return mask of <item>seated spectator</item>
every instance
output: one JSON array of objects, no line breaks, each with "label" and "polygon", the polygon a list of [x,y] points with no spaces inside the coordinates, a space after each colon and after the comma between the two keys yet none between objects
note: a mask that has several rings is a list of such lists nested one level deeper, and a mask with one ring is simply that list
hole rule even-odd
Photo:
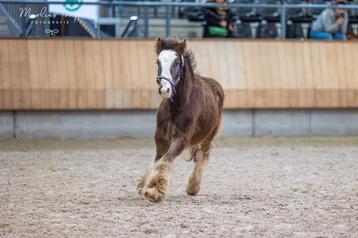
[{"label": "seated spectator", "polygon": [[[343,40],[347,40],[346,36],[348,23],[348,15],[346,10],[336,8],[338,9],[327,9],[322,12],[319,16],[313,23],[311,29],[310,38],[316,39],[333,40],[331,39]],[[346,4],[346,0],[337,0],[335,4]]]},{"label": "seated spectator", "polygon": [[[205,19],[206,25],[205,23],[204,30],[204,37],[230,37],[234,36],[235,32],[235,16],[229,8],[223,7],[220,7],[216,8],[208,8],[204,9]],[[216,0],[212,1],[208,1],[208,3],[214,3],[227,4],[227,0]]]}]

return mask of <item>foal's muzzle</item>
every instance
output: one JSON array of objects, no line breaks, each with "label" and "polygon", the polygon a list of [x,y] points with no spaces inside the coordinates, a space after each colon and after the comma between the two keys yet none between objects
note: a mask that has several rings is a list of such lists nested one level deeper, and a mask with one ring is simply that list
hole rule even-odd
[{"label": "foal's muzzle", "polygon": [[160,95],[164,98],[171,99],[175,90],[175,85],[172,79],[169,78],[164,76],[158,76],[157,78],[157,82],[159,86],[159,91],[158,91]]}]

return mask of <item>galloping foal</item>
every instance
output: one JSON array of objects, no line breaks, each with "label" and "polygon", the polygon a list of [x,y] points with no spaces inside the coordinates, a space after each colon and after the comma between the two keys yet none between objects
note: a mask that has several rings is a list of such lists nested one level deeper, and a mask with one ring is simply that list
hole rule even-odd
[{"label": "galloping foal", "polygon": [[153,169],[145,173],[139,182],[137,188],[140,195],[152,202],[159,202],[165,199],[167,194],[171,170],[174,160],[185,148],[191,148],[191,159],[193,159],[195,166],[186,188],[187,195],[195,195],[199,192],[202,175],[203,170],[208,160],[212,141],[218,131],[221,122],[224,98],[224,93],[220,84],[213,79],[200,76],[194,72],[195,67],[194,58],[192,52],[187,49],[187,40],[179,41],[171,39],[164,40],[157,38],[155,47],[157,55],[158,74],[157,78],[157,82],[159,86],[159,93],[163,99],[159,107],[157,114],[157,125],[155,134],[156,154]]}]

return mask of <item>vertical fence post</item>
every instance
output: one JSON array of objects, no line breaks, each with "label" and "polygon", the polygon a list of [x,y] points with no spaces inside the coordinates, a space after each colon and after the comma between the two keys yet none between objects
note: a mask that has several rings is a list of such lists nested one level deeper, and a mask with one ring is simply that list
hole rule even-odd
[{"label": "vertical fence post", "polygon": [[147,38],[149,34],[149,21],[148,10],[148,6],[145,6],[144,11],[144,34],[145,38]]},{"label": "vertical fence post", "polygon": [[286,4],[283,4],[281,8],[281,16],[280,20],[281,28],[281,39],[285,39],[286,37]]},{"label": "vertical fence post", "polygon": [[170,13],[171,15],[171,10],[170,6],[166,6],[166,37],[169,37],[170,35],[170,22],[171,18]]},{"label": "vertical fence post", "polygon": [[134,32],[134,38],[138,38],[139,36],[138,26],[138,22],[139,20],[138,19],[134,21],[134,24],[133,29],[134,27],[133,32],[134,30],[133,34]]}]

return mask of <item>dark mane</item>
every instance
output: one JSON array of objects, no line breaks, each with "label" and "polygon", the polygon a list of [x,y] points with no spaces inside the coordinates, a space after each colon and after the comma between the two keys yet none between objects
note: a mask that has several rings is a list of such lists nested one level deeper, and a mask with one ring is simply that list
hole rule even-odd
[{"label": "dark mane", "polygon": [[[169,38],[167,39],[158,41],[158,39],[157,38],[157,43],[155,47],[156,53],[158,54],[163,50],[173,50],[178,51],[178,40],[173,38]],[[160,42],[160,45],[158,45],[158,42]]]},{"label": "dark mane", "polygon": [[195,75],[196,73],[196,63],[194,55],[192,51],[191,50],[187,50],[187,51],[184,55],[185,59],[189,62],[189,66],[190,65],[192,70]]}]

